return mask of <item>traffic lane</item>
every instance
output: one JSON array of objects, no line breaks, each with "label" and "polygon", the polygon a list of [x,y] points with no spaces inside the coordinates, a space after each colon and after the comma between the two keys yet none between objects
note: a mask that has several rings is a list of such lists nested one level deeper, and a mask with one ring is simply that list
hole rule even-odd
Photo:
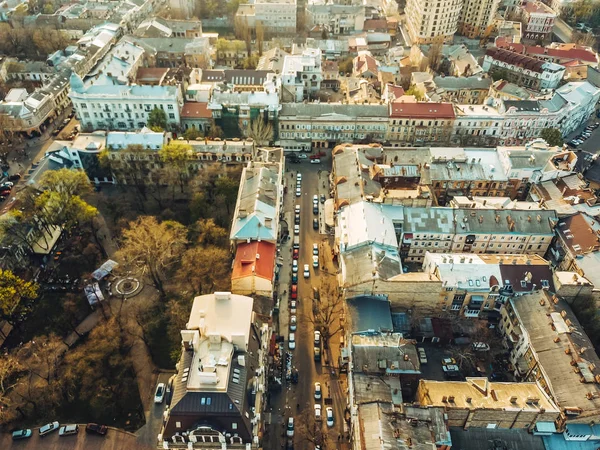
[{"label": "traffic lane", "polygon": [[[156,445],[158,435],[161,430],[163,422],[163,416],[166,406],[171,399],[172,388],[169,393],[165,395],[165,399],[161,404],[152,403],[150,409],[145,412],[146,424],[139,429],[136,433],[139,443],[150,446]],[[159,374],[156,384],[161,383],[168,385],[169,380],[174,373],[165,372]]]},{"label": "traffic lane", "polygon": [[81,424],[77,435],[71,436],[61,437],[55,432],[42,438],[39,437],[37,428],[32,430],[33,434],[31,438],[19,441],[12,441],[11,433],[3,433],[0,439],[0,448],[4,450],[37,450],[41,449],[48,450],[148,450],[156,447],[156,444],[149,446],[138,441],[136,436],[131,433],[116,429],[110,428],[105,436],[89,435],[85,432],[85,424]]}]

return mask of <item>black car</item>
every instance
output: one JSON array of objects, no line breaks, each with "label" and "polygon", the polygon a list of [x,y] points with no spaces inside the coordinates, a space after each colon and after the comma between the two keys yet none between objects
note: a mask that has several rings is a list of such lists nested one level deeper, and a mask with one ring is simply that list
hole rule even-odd
[{"label": "black car", "polygon": [[317,205],[315,203],[313,206],[313,214],[316,215],[318,214],[319,210]]},{"label": "black car", "polygon": [[320,203],[323,204],[324,204],[326,199],[324,194],[321,194],[320,197]]},{"label": "black car", "polygon": [[300,215],[296,214],[295,216],[295,220],[294,221],[295,225],[299,225],[300,223]]},{"label": "black car", "polygon": [[319,223],[317,218],[314,218],[313,221],[313,228],[314,230],[318,230],[319,228]]},{"label": "black car", "polygon": [[102,436],[106,435],[108,429],[106,425],[101,425],[94,423],[88,423],[85,430],[87,432],[85,433],[101,435]]},{"label": "black car", "polygon": [[9,181],[18,181],[21,177],[22,176],[18,173],[11,175],[8,178]]}]

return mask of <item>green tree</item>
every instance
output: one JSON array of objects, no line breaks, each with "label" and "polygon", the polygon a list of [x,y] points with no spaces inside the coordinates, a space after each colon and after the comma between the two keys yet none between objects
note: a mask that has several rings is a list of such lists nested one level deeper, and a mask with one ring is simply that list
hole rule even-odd
[{"label": "green tree", "polygon": [[544,139],[550,146],[562,146],[564,142],[560,130],[553,128],[545,128],[540,132],[540,137]]},{"label": "green tree", "polygon": [[230,276],[231,258],[228,250],[211,245],[204,247],[193,247],[187,250],[183,255],[181,259],[181,265],[177,271],[176,277],[181,285],[191,289],[193,294],[207,294],[215,291],[224,290],[229,290],[231,285]]},{"label": "green tree", "polygon": [[176,265],[185,249],[187,231],[184,226],[177,222],[171,221],[158,222],[154,216],[143,216],[134,221],[130,222],[127,228],[123,230],[121,248],[118,253],[118,257],[125,262],[126,266],[135,267],[147,272],[154,286],[164,299],[166,293],[164,284],[172,269]]},{"label": "green tree", "polygon": [[239,182],[227,176],[218,178],[215,182],[215,192],[216,196],[222,195],[226,206],[227,214],[231,214],[232,207],[234,207],[237,200],[237,196],[239,187]]},{"label": "green tree", "polygon": [[414,95],[417,101],[421,101],[424,99],[424,95],[422,91],[414,85],[413,85],[406,91],[406,95]]},{"label": "green tree", "polygon": [[52,4],[50,3],[45,3],[42,10],[43,14],[53,14],[54,12],[54,8]]},{"label": "green tree", "polygon": [[200,132],[195,128],[193,127],[188,129],[184,132],[183,137],[187,140],[194,140],[201,136]]},{"label": "green tree", "polygon": [[36,299],[38,295],[38,285],[32,282],[22,279],[9,270],[4,270],[0,269],[0,314],[2,318],[13,325],[23,313],[30,309],[26,302]]},{"label": "green tree", "polygon": [[159,108],[155,108],[150,112],[148,120],[147,126],[154,131],[159,131],[157,132],[163,131],[167,129],[167,116],[164,110]]},{"label": "green tree", "polygon": [[228,244],[228,235],[227,230],[215,224],[214,219],[211,218],[207,219],[201,219],[197,221],[189,227],[189,238],[191,242],[195,242],[204,247],[211,245],[219,247],[226,248]]},{"label": "green tree", "polygon": [[495,69],[490,72],[491,77],[494,81],[503,80],[507,80],[509,76],[509,74],[507,70],[503,69]]},{"label": "green tree", "polygon": [[252,70],[256,69],[257,66],[259,61],[259,56],[257,55],[250,55],[242,60],[240,64],[241,68],[244,69],[248,70]]},{"label": "green tree", "polygon": [[224,135],[223,131],[221,127],[217,125],[212,125],[214,126],[211,126],[207,134],[208,139],[222,138]]},{"label": "green tree", "polygon": [[177,179],[180,186],[181,193],[184,193],[184,187],[188,182],[190,177],[189,162],[193,154],[193,150],[190,145],[181,141],[173,140],[162,147],[159,153],[160,158],[167,166],[172,167],[177,175]]}]

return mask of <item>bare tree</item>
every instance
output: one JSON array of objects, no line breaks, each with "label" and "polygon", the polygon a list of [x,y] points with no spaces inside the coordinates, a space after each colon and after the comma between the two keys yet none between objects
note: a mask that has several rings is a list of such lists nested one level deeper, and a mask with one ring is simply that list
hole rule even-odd
[{"label": "bare tree", "polygon": [[252,54],[251,48],[252,34],[251,30],[249,26],[247,18],[244,16],[236,16],[234,26],[235,33],[237,38],[242,40],[245,42],[247,55],[248,57]]},{"label": "bare tree", "polygon": [[[295,417],[295,429],[299,440],[311,444],[312,447],[320,446],[320,448],[327,448],[328,436],[327,432],[323,432],[322,421],[317,421],[315,417],[315,408],[311,403],[307,403],[304,407],[300,408],[299,413]],[[322,415],[325,413],[322,410]]]},{"label": "bare tree", "polygon": [[268,145],[273,139],[274,133],[272,125],[261,117],[252,120],[249,125],[245,127],[244,133],[246,137],[251,138],[259,145]]},{"label": "bare tree", "polygon": [[443,40],[437,39],[431,45],[428,54],[429,66],[433,71],[437,71],[442,58]]},{"label": "bare tree", "polygon": [[319,301],[313,300],[312,314],[306,316],[306,319],[313,324],[315,330],[320,332],[325,344],[332,337],[343,330],[343,323],[339,320],[344,310],[344,299],[339,295],[337,285],[333,284],[328,286],[324,294],[321,293]]}]

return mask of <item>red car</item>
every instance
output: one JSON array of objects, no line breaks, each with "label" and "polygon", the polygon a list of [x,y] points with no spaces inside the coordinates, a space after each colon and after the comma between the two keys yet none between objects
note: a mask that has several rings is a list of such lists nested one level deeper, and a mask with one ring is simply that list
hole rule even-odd
[{"label": "red car", "polygon": [[324,156],[326,156],[326,153],[324,152],[319,152],[317,153],[309,156],[311,157],[308,158],[313,159],[318,159]]},{"label": "red car", "polygon": [[293,259],[297,260],[299,257],[299,249],[293,249]]},{"label": "red car", "polygon": [[0,196],[8,196],[12,193],[11,192],[10,190],[2,190],[4,191],[0,191]]},{"label": "red car", "polygon": [[107,426],[94,423],[88,423],[85,430],[87,434],[88,433],[93,434],[97,434],[102,436],[106,435],[108,429]]},{"label": "red car", "polygon": [[297,289],[297,285],[292,285],[291,288],[291,299],[293,300],[297,299],[297,294],[298,296]]}]

